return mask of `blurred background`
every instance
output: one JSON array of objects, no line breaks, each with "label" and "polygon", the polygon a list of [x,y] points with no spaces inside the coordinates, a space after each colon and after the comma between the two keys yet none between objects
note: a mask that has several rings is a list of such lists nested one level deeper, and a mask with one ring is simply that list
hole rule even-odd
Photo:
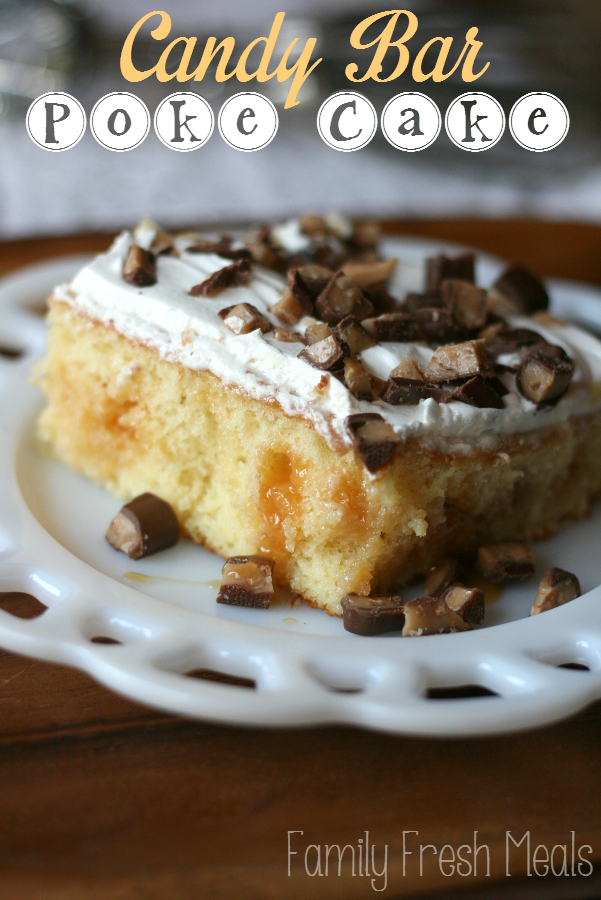
[{"label": "blurred background", "polygon": [[[140,148],[119,155],[98,146],[89,131],[77,146],[61,154],[38,149],[25,133],[25,113],[32,99],[47,91],[65,90],[79,98],[88,113],[101,96],[113,90],[129,90],[144,99],[152,115],[161,98],[176,90],[196,90],[210,102],[216,114],[226,97],[244,88],[237,81],[160,84],[154,77],[132,86],[120,76],[119,57],[124,38],[137,20],[154,7],[146,0],[0,0],[0,236],[5,238],[117,229],[149,214],[166,226],[269,219],[299,212],[337,210],[350,214],[390,217],[526,217],[601,222],[601,71],[598,61],[601,38],[601,0],[413,0],[409,5],[419,18],[419,30],[408,44],[412,58],[426,41],[435,36],[453,36],[452,61],[462,49],[467,29],[476,25],[483,44],[476,69],[490,60],[488,72],[470,87],[495,95],[508,113],[515,100],[531,90],[557,93],[571,112],[571,130],[563,144],[549,153],[532,153],[516,145],[508,131],[491,150],[473,155],[454,146],[443,131],[433,146],[413,155],[393,149],[379,132],[367,149],[352,153],[338,153],[321,142],[315,124],[317,110],[328,94],[351,87],[344,74],[347,63],[356,62],[363,73],[373,51],[353,51],[348,40],[356,23],[385,6],[371,0],[265,0],[243,4],[235,0],[168,0],[158,5],[173,17],[170,40],[181,35],[199,37],[192,67],[208,36],[235,36],[237,53],[256,37],[268,34],[276,11],[287,12],[278,47],[281,53],[294,38],[316,37],[322,62],[299,95],[300,105],[287,111],[282,108],[290,83],[248,84],[271,98],[281,114],[278,136],[267,148],[247,155],[227,147],[216,131],[206,146],[192,153],[175,153],[161,144],[152,131]],[[401,91],[418,89],[435,99],[443,115],[450,100],[467,89],[459,72],[444,83],[416,86],[409,73],[388,84],[363,83],[355,87],[371,99],[379,116],[387,100]],[[155,43],[149,35],[156,18],[139,33],[135,61],[139,68],[152,67],[166,43]],[[397,53],[393,50],[384,65],[396,66]]]}]

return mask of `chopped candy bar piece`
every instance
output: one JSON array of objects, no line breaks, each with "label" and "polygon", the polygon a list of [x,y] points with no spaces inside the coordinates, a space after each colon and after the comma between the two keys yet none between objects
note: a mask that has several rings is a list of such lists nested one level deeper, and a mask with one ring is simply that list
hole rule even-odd
[{"label": "chopped candy bar piece", "polygon": [[490,367],[490,359],[486,347],[486,343],[482,338],[457,344],[445,345],[437,349],[424,373],[426,380],[438,383],[463,378],[469,378],[487,371]]},{"label": "chopped candy bar piece", "polygon": [[578,578],[573,574],[554,566],[541,580],[537,594],[530,615],[539,614],[562,605],[580,596],[581,592]]},{"label": "chopped candy bar piece", "polygon": [[394,257],[386,260],[370,263],[349,261],[343,265],[342,270],[351,280],[361,288],[368,288],[372,286],[388,280],[394,271],[397,261]]},{"label": "chopped candy bar piece", "polygon": [[529,349],[518,370],[516,381],[517,388],[525,398],[536,404],[538,408],[542,408],[554,405],[564,395],[568,388],[574,373],[574,365],[562,348],[547,343],[539,343]]},{"label": "chopped candy bar piece", "polygon": [[316,313],[332,327],[346,317],[351,315],[360,320],[370,315],[373,311],[373,307],[359,286],[352,281],[347,275],[340,271],[334,274],[316,301]]},{"label": "chopped candy bar piece", "polygon": [[465,621],[454,611],[450,609],[441,597],[419,597],[404,603],[405,622],[402,632],[402,637],[429,635],[464,631],[469,628]]},{"label": "chopped candy bar piece", "polygon": [[217,598],[217,603],[264,609],[269,608],[274,592],[272,577],[274,561],[264,556],[252,556],[230,557],[223,565],[221,586]]},{"label": "chopped candy bar piece", "polygon": [[468,329],[476,329],[483,328],[487,318],[486,291],[477,287],[473,283],[456,279],[445,279],[441,285],[441,294],[444,302],[451,312],[456,322],[461,326]]},{"label": "chopped candy bar piece", "polygon": [[386,464],[400,446],[401,441],[389,424],[378,413],[363,413],[349,416],[344,421],[350,434],[356,454],[368,470],[373,473]]},{"label": "chopped candy bar piece", "polygon": [[477,588],[473,588],[465,587],[463,584],[458,583],[450,585],[442,594],[441,597],[446,603],[448,607],[459,615],[468,625],[479,625],[483,623],[485,614],[485,597],[483,591]]},{"label": "chopped candy bar piece", "polygon": [[213,297],[228,287],[241,286],[245,285],[248,281],[251,265],[249,260],[245,259],[241,259],[213,273],[201,283],[192,287],[189,293],[193,296],[198,296]]},{"label": "chopped candy bar piece", "polygon": [[459,279],[470,282],[474,282],[474,253],[465,253],[453,258],[440,255],[426,260],[426,292],[434,292],[438,291],[443,281],[450,278]]},{"label": "chopped candy bar piece", "polygon": [[432,596],[441,596],[452,583],[456,581],[458,570],[458,563],[456,559],[449,558],[444,560],[432,569],[426,578],[424,584],[424,590],[427,595]]},{"label": "chopped candy bar piece", "polygon": [[534,549],[531,544],[520,542],[509,542],[495,545],[483,546],[478,549],[477,562],[478,568],[482,575],[494,583],[500,583],[508,580],[529,578],[534,572],[534,566],[535,558]]},{"label": "chopped candy bar piece", "polygon": [[220,310],[218,314],[226,326],[237,335],[247,334],[259,329],[264,333],[270,331],[272,327],[270,322],[264,318],[258,310],[251,304],[245,303],[241,303],[236,305]]},{"label": "chopped candy bar piece", "polygon": [[370,377],[361,362],[355,358],[349,357],[344,360],[344,380],[346,385],[353,395],[359,400],[372,401],[376,398],[372,388]]},{"label": "chopped candy bar piece", "polygon": [[129,249],[127,256],[123,265],[122,276],[125,281],[139,287],[145,287],[155,285],[157,280],[155,258],[153,254],[145,250],[134,244],[132,244]]},{"label": "chopped candy bar piece", "polygon": [[179,540],[179,527],[177,518],[172,508],[168,503],[152,493],[144,493],[123,506],[112,521],[106,533],[106,539],[114,548],[123,552],[133,559],[139,559],[153,554],[174,545]]},{"label": "chopped candy bar piece", "polygon": [[311,344],[299,353],[298,357],[304,360],[316,368],[324,370],[330,370],[339,368],[345,355],[348,353],[348,349],[340,340],[336,335],[332,334],[330,336]]},{"label": "chopped candy bar piece", "polygon": [[349,347],[351,354],[356,354],[375,345],[375,341],[365,330],[359,321],[354,316],[347,316],[336,325],[333,332]]},{"label": "chopped candy bar piece", "polygon": [[548,309],[549,299],[546,289],[539,278],[523,266],[513,265],[504,271],[494,284],[493,289],[496,294],[500,294],[512,303],[516,313],[528,315],[537,311]]},{"label": "chopped candy bar piece", "polygon": [[402,630],[405,620],[402,597],[394,596],[377,596],[365,597],[347,593],[341,600],[344,627],[347,631],[364,636],[372,636],[394,631]]}]

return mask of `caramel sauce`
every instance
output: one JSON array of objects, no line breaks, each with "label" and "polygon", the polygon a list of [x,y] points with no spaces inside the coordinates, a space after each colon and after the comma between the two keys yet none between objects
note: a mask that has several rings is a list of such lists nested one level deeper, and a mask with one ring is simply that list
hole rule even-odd
[{"label": "caramel sauce", "polygon": [[159,576],[151,576],[146,574],[133,571],[128,571],[123,574],[123,578],[129,582],[146,584],[156,582],[164,582],[180,584],[205,585],[218,589],[221,585],[221,580],[195,581]]},{"label": "caramel sauce", "polygon": [[344,527],[354,530],[365,524],[367,513],[367,506],[364,492],[354,479],[344,476],[338,482],[332,494],[332,500],[343,508],[344,512]]},{"label": "caramel sauce", "polygon": [[483,591],[486,604],[490,604],[498,601],[503,593],[503,586],[499,584],[494,584],[475,572],[470,572],[469,577],[465,583],[470,587],[477,588]]},{"label": "caramel sauce", "polygon": [[260,468],[259,501],[259,508],[263,521],[263,531],[260,541],[260,551],[277,560],[287,557],[286,537],[283,524],[286,519],[295,517],[302,498],[302,487],[306,469],[290,455],[281,452],[272,454]]}]

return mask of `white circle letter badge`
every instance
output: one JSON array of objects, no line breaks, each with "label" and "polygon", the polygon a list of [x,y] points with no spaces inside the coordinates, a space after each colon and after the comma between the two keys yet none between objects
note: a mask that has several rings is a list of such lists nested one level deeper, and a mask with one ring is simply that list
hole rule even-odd
[{"label": "white circle letter badge", "polygon": [[40,96],[30,105],[26,117],[26,129],[33,142],[43,149],[56,152],[69,149],[77,144],[82,138],[86,128],[86,115],[82,105],[76,98],[69,94],[62,92],[50,92]]},{"label": "white circle letter badge", "polygon": [[133,149],[140,145],[147,138],[151,121],[149,112],[145,104],[136,95],[126,92],[112,92],[99,99],[93,108],[90,118],[90,127],[93,135],[97,142],[107,149],[117,152],[125,152]]}]

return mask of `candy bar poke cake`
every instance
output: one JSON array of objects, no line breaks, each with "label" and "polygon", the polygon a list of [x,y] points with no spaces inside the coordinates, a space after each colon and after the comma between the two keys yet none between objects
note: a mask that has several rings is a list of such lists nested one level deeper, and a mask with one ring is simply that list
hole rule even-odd
[{"label": "candy bar poke cake", "polygon": [[[50,299],[48,351],[38,376],[48,401],[40,420],[40,433],[58,458],[129,503],[108,536],[113,544],[132,548],[144,530],[135,513],[160,498],[176,541],[177,530],[227,559],[222,592],[224,602],[246,602],[245,577],[266,606],[273,590],[339,617],[355,597],[352,615],[364,615],[356,598],[371,598],[374,617],[392,605],[400,587],[449,559],[476,557],[478,550],[549,537],[568,519],[585,515],[601,486],[601,343],[593,336],[550,315],[545,287],[529,270],[514,264],[486,289],[475,284],[472,254],[426,259],[420,291],[407,293],[403,262],[380,254],[378,228],[372,223],[308,216],[237,237],[169,234],[147,221],[118,237],[109,250],[81,269],[70,283],[57,286]],[[556,591],[564,575],[557,569],[546,589]],[[422,608],[413,611],[418,634]]]}]

